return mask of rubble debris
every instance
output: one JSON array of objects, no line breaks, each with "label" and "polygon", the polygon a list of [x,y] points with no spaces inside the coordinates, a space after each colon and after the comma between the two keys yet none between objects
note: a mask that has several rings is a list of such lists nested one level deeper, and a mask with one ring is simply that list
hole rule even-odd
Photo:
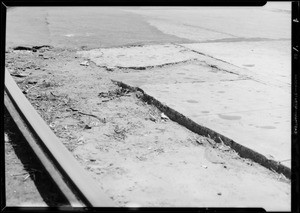
[{"label": "rubble debris", "polygon": [[141,161],[146,161],[148,159],[146,157],[142,156],[137,156],[135,157]]},{"label": "rubble debris", "polygon": [[150,118],[149,119],[154,122],[156,122],[156,118],[152,115],[150,113]]},{"label": "rubble debris", "polygon": [[53,122],[49,124],[49,127],[54,128],[56,126],[54,122]]},{"label": "rubble debris", "polygon": [[106,119],[105,118],[101,118],[95,115],[91,114],[78,111],[78,113],[83,115],[90,116],[96,118],[102,122],[102,123],[106,123]]},{"label": "rubble debris", "polygon": [[25,46],[18,46],[13,48],[13,50],[24,50],[31,51],[35,52],[40,49],[51,49],[52,47],[48,45],[43,45],[39,46],[31,46],[33,47]]},{"label": "rubble debris", "polygon": [[29,79],[28,84],[36,84],[38,82],[35,80],[30,80]]},{"label": "rubble debris", "polygon": [[49,59],[51,57],[43,55],[42,54],[43,59]]},{"label": "rubble debris", "polygon": [[[194,136],[194,141],[196,141],[199,145],[203,145],[204,143],[204,139],[199,139],[195,137]],[[192,140],[191,139],[191,141],[192,141]]]},{"label": "rubble debris", "polygon": [[124,88],[117,88],[116,90],[105,92],[100,92],[98,95],[98,97],[103,98],[107,98],[103,100],[102,101],[102,102],[106,102],[115,98],[117,98],[123,96],[131,96],[127,93],[131,93],[130,92],[128,89]]},{"label": "rubble debris", "polygon": [[86,124],[84,127],[84,129],[91,129],[92,127]]},{"label": "rubble debris", "polygon": [[120,125],[116,125],[114,129],[115,135],[114,133],[114,137],[117,139],[121,139],[124,140],[127,136],[126,137],[126,132],[127,132],[126,128],[120,127],[118,126]]},{"label": "rubble debris", "polygon": [[28,94],[29,91],[33,88],[37,86],[37,84],[33,86],[29,88],[28,89],[28,85],[25,86],[25,90],[24,88],[22,91],[23,94]]},{"label": "rubble debris", "polygon": [[106,70],[109,71],[113,71],[114,69],[114,67],[106,67]]},{"label": "rubble debris", "polygon": [[165,121],[169,119],[164,113],[161,113],[161,119],[165,120]]},{"label": "rubble debris", "polygon": [[89,62],[88,61],[84,61],[80,63],[80,65],[85,66],[89,66]]},{"label": "rubble debris", "polygon": [[12,76],[19,77],[24,78],[22,77],[26,77],[30,74],[22,73],[11,73]]},{"label": "rubble debris", "polygon": [[26,176],[23,181],[26,181],[30,176],[30,174],[26,175]]}]

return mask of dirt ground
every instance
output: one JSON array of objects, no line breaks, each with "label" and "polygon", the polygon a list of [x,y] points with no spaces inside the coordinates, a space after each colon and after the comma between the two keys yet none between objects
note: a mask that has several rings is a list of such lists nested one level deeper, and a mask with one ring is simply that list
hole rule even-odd
[{"label": "dirt ground", "polygon": [[45,170],[33,154],[31,149],[19,131],[17,131],[17,127],[7,111],[4,112],[5,131],[4,135],[5,147],[5,159],[6,193],[6,206],[15,206],[13,207],[22,206],[38,207],[57,206],[69,206],[68,201],[60,194],[59,190],[49,177]]},{"label": "dirt ground", "polygon": [[[112,72],[102,67],[97,67],[92,61],[86,61],[75,50],[54,48],[45,46],[32,49],[22,50],[8,50],[6,54],[6,67],[13,76],[20,88],[41,116],[68,149],[87,171],[91,175],[95,178],[104,190],[118,206],[139,206],[164,207],[168,206],[201,207],[262,207],[268,210],[289,210],[291,199],[291,181],[247,159],[240,158],[232,149],[221,144],[216,144],[213,140],[198,135],[163,116],[156,107],[145,103],[139,98],[142,94],[121,88],[113,83],[110,78]],[[7,193],[7,199],[14,203],[20,203],[13,194]],[[6,160],[8,170],[13,169],[14,162]],[[7,186],[12,180],[7,176]]]}]

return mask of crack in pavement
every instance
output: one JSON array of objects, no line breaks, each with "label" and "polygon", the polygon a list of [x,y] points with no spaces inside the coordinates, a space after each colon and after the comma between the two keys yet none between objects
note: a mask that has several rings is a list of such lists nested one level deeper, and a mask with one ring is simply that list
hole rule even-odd
[{"label": "crack in pavement", "polygon": [[107,66],[100,66],[98,67],[102,67],[108,70],[108,71],[112,71],[115,68],[121,69],[125,69],[142,70],[151,69],[155,68],[159,68],[167,66],[171,66],[175,65],[189,63],[187,62],[199,61],[199,59],[195,58],[194,59],[190,59],[182,61],[177,62],[173,62],[156,65],[144,66],[122,67],[124,66],[115,66],[111,67]]}]

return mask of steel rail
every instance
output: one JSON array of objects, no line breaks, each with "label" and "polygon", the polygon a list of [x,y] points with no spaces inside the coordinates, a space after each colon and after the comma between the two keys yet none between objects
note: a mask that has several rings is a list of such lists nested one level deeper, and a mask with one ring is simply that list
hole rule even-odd
[{"label": "steel rail", "polygon": [[5,106],[20,130],[24,137],[28,142],[34,152],[60,190],[67,199],[72,207],[111,207],[115,206],[111,199],[102,191],[95,180],[90,176],[86,172],[72,155],[55,135],[33,107],[21,91],[9,73],[5,68]]}]

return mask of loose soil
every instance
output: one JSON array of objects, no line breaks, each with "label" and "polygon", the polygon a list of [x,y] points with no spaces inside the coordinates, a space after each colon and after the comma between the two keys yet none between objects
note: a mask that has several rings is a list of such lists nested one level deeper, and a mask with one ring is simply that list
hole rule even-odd
[{"label": "loose soil", "polygon": [[[84,60],[75,50],[44,47],[34,51],[28,50],[8,50],[6,54],[6,67],[12,75],[20,88],[37,111],[61,141],[81,164],[91,176],[95,178],[106,193],[118,206],[140,206],[163,207],[169,206],[200,207],[262,207],[268,210],[290,209],[290,181],[283,176],[273,172],[247,159],[240,158],[233,150],[208,138],[196,134],[163,116],[157,108],[142,101],[140,92],[133,92],[119,87],[111,81],[112,72],[103,67],[96,66],[93,62]],[[7,193],[7,200],[12,199],[16,203],[21,202],[13,195]],[[7,176],[7,185],[11,180]],[[7,164],[14,164],[6,159]],[[130,73],[130,68],[125,70]]]},{"label": "loose soil", "polygon": [[62,195],[56,185],[52,181],[46,171],[32,152],[31,148],[18,130],[16,125],[10,116],[7,111],[4,112],[5,132],[4,136],[5,142],[5,158],[6,200],[6,206],[20,207],[29,206],[43,207],[52,206],[70,206],[67,200]]}]

